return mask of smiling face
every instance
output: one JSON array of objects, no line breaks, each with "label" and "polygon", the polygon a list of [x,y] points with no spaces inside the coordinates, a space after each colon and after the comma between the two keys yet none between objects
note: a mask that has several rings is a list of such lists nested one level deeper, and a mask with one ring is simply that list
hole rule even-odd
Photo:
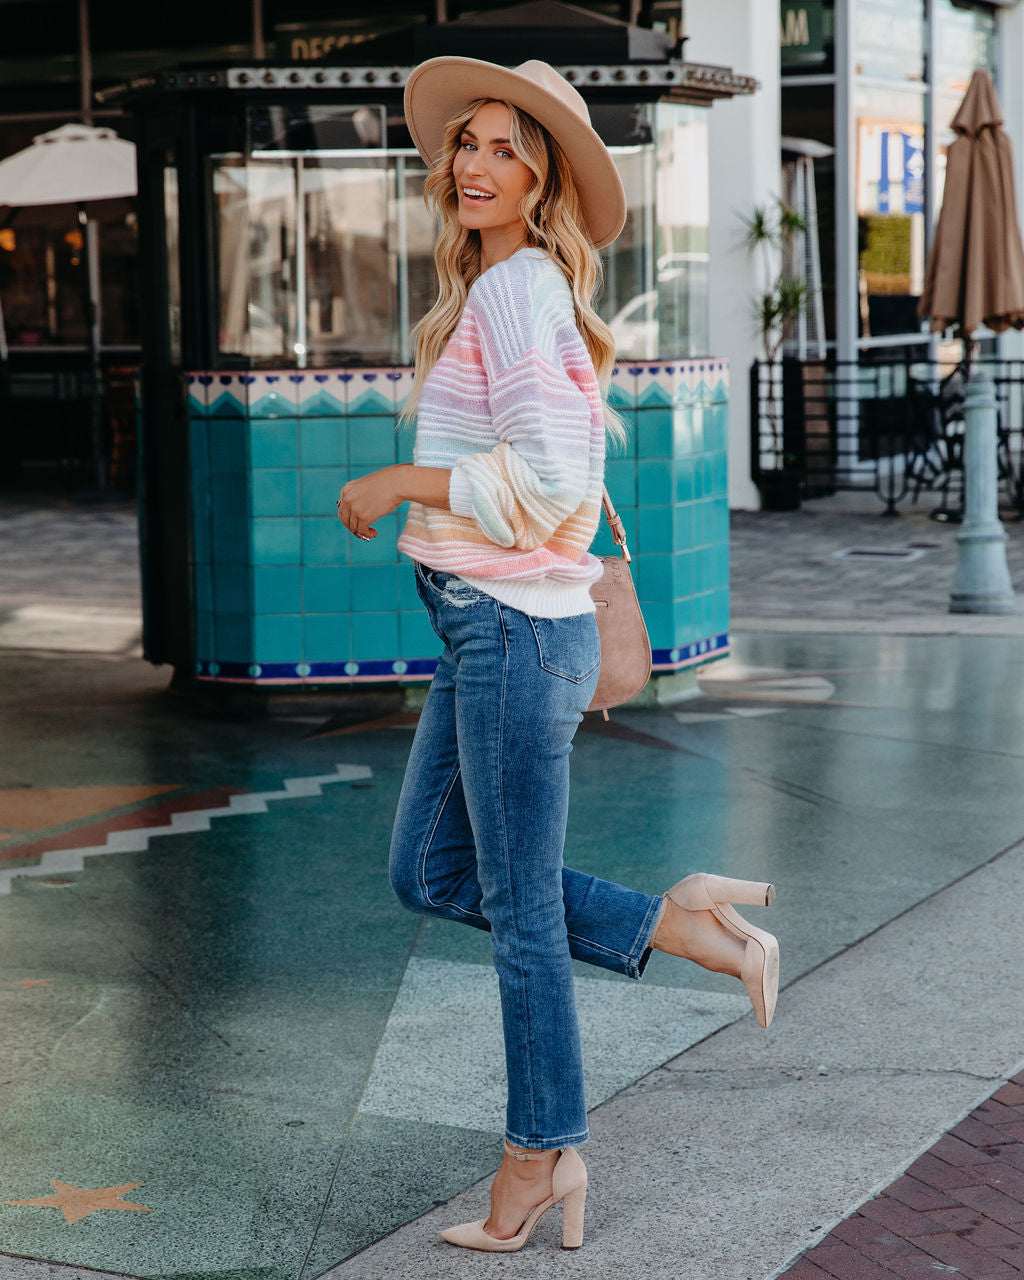
[{"label": "smiling face", "polygon": [[463,129],[452,169],[458,195],[458,217],[463,226],[480,232],[486,256],[495,261],[493,250],[508,247],[509,254],[524,240],[525,225],[519,211],[519,201],[535,180],[532,171],[513,151],[509,140],[511,119],[508,107],[499,102],[488,102],[480,107]]}]

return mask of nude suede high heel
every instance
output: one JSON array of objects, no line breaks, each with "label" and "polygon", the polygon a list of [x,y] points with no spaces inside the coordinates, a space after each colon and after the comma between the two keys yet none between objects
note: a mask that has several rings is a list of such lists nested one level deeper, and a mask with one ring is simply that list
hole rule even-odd
[{"label": "nude suede high heel", "polygon": [[[442,1231],[442,1238],[447,1242],[461,1247],[490,1252],[510,1252],[522,1249],[540,1218],[557,1203],[562,1202],[562,1248],[573,1249],[581,1247],[587,1183],[587,1173],[584,1163],[575,1148],[563,1149],[553,1169],[551,1196],[531,1209],[516,1236],[502,1240],[484,1231],[485,1219],[448,1228]],[[529,1153],[512,1148],[506,1140],[505,1148],[515,1159],[524,1160],[540,1158],[540,1153]]]},{"label": "nude suede high heel", "polygon": [[766,1029],[771,1022],[777,1001],[779,973],[779,946],[775,936],[754,926],[737,913],[730,904],[771,905],[775,897],[775,887],[769,883],[744,881],[705,873],[696,873],[686,877],[670,889],[666,896],[679,906],[692,911],[710,910],[718,921],[746,944],[740,977],[751,1000],[759,1025]]}]

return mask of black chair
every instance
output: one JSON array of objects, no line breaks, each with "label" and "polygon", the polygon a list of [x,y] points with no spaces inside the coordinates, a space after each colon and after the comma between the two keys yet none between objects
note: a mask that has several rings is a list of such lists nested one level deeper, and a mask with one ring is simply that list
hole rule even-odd
[{"label": "black chair", "polygon": [[923,488],[941,493],[941,504],[930,513],[935,520],[961,521],[963,516],[964,498],[963,468],[965,421],[966,381],[962,367],[958,366],[936,384],[911,376],[908,380],[913,419],[913,427],[907,455],[907,473],[912,491],[912,500],[916,503]]}]

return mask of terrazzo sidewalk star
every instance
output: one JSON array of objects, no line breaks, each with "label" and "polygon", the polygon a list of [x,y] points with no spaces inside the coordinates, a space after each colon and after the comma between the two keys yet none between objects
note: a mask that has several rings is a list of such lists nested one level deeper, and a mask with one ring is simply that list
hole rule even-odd
[{"label": "terrazzo sidewalk star", "polygon": [[53,1196],[4,1202],[9,1205],[17,1205],[60,1208],[68,1226],[98,1211],[107,1209],[152,1212],[148,1207],[121,1200],[120,1196],[143,1184],[139,1182],[95,1189],[84,1188],[55,1179],[51,1179],[55,1192]]}]

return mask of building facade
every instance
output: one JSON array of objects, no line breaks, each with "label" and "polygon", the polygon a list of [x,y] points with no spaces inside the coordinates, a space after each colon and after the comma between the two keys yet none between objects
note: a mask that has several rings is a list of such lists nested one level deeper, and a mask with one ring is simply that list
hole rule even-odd
[{"label": "building facade", "polygon": [[[765,353],[753,314],[763,282],[743,235],[751,215],[785,196],[795,155],[814,217],[814,357],[862,368],[936,353],[915,312],[940,199],[950,119],[974,68],[994,75],[1018,156],[1024,136],[1024,18],[1016,0],[780,0],[631,0],[575,6],[574,30],[558,6],[394,0],[360,12],[312,0],[229,0],[213,12],[183,3],[173,45],[150,13],[119,14],[87,0],[13,0],[14,37],[0,62],[0,153],[9,154],[69,118],[109,124],[140,145],[140,198],[100,206],[102,344],[108,396],[141,364],[146,429],[142,443],[148,655],[204,678],[254,682],[404,678],[417,672],[426,646],[393,556],[381,563],[338,548],[332,500],[347,474],[408,456],[409,437],[392,429],[409,377],[411,329],[430,301],[432,230],[420,200],[424,171],[400,120],[401,85],[410,65],[434,52],[465,52],[510,63],[542,55],[576,78],[619,165],[631,209],[625,233],[606,256],[602,311],[620,345],[613,399],[634,426],[630,456],[609,459],[609,486],[630,528],[657,667],[668,673],[726,650],[728,629],[727,507],[757,507],[765,464],[752,430],[750,367]],[[0,215],[0,289],[7,344],[0,464],[7,476],[53,472],[71,483],[87,437],[80,385],[87,331],[82,242],[73,207]],[[107,454],[134,457],[134,444],[108,428]],[[1017,334],[999,339],[1001,352],[1020,355]],[[121,404],[122,436],[135,426]]]},{"label": "building facade", "polygon": [[[625,451],[609,456],[606,483],[627,529],[658,682],[728,649],[727,363],[708,352],[708,116],[714,102],[754,90],[750,78],[682,61],[671,34],[552,3],[539,3],[433,25],[414,25],[307,62],[182,65],[101,94],[132,111],[139,163],[140,279],[143,321],[141,502],[145,535],[144,637],[147,656],[202,682],[311,685],[420,679],[431,674],[436,646],[397,553],[398,516],[382,519],[372,543],[355,543],[335,520],[334,499],[346,479],[411,456],[412,432],[395,424],[412,382],[412,329],[432,301],[434,226],[422,203],[425,168],[410,141],[401,110],[403,83],[414,65],[435,53],[484,55],[500,30],[503,56],[511,64],[543,52],[582,93],[622,176],[628,208],[625,230],[603,255],[605,283],[600,306],[620,346],[609,399],[631,428]],[[603,530],[596,549],[613,551]]]}]

